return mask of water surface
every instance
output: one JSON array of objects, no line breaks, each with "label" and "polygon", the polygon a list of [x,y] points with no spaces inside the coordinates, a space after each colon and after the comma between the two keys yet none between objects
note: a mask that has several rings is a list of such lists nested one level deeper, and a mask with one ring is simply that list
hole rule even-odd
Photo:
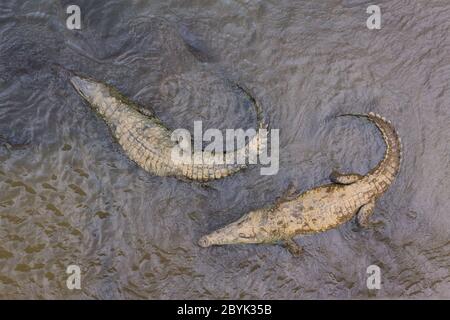
[{"label": "water surface", "polygon": [[[368,30],[366,25],[368,1],[221,1],[206,3],[202,1],[4,1],[0,5],[0,134],[11,143],[28,143],[26,148],[10,151],[0,147],[0,298],[68,299],[243,298],[284,299],[313,298],[450,298],[450,192],[450,54],[450,4],[446,1],[378,1],[382,11],[382,30]],[[55,63],[113,85],[136,102],[152,108],[170,127],[192,129],[194,120],[202,120],[205,128],[248,128],[254,125],[254,113],[225,79],[233,79],[246,85],[259,100],[272,127],[280,129],[280,172],[273,176],[260,176],[258,166],[208,186],[149,175],[129,160],[113,140],[107,128],[66,81],[52,67]],[[300,192],[327,182],[331,170],[365,173],[381,159],[385,147],[376,129],[365,121],[350,118],[332,119],[338,113],[371,111],[379,112],[393,122],[403,140],[404,156],[401,174],[385,195],[377,203],[373,229],[359,230],[353,221],[333,231],[298,239],[306,251],[300,258],[292,257],[282,246],[268,245],[231,246],[202,249],[195,244],[201,236],[240,217],[245,212],[272,203],[292,182]],[[76,31],[66,29],[66,5],[79,4],[82,15],[82,30]],[[73,263],[82,268],[82,289],[70,291],[66,286],[66,268]],[[366,267],[376,263],[382,271],[382,290],[366,289]]]}]

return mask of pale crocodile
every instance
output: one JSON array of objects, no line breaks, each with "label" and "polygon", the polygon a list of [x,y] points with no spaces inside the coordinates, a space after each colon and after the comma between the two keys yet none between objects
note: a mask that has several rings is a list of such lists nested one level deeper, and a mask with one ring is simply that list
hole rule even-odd
[{"label": "pale crocodile", "polygon": [[333,183],[315,188],[300,194],[289,193],[281,198],[272,206],[249,212],[238,220],[199,239],[199,245],[204,248],[213,245],[267,243],[284,243],[291,252],[297,254],[302,250],[292,239],[298,235],[322,232],[336,227],[348,221],[355,215],[360,226],[368,226],[370,217],[374,210],[375,202],[388,188],[394,180],[400,168],[401,154],[401,141],[391,123],[378,115],[370,113],[368,115],[356,114],[347,114],[341,116],[350,116],[365,117],[374,123],[382,133],[386,145],[386,149],[384,157],[377,166],[364,176],[357,174],[341,174],[333,172],[330,178]]},{"label": "pale crocodile", "polygon": [[[187,179],[205,182],[210,180],[222,178],[233,174],[246,167],[247,163],[218,163],[213,161],[219,155],[208,152],[202,152],[201,158],[203,162],[181,163],[173,160],[172,154],[174,150],[182,152],[179,142],[171,139],[171,131],[150,111],[132,102],[126,98],[114,88],[106,84],[70,73],[70,81],[77,91],[101,116],[109,126],[113,135],[123,149],[127,156],[146,171],[159,176],[172,176],[182,179]],[[257,134],[244,146],[231,152],[227,152],[227,156],[235,159],[238,155],[249,153],[260,154],[265,148],[267,140]],[[258,128],[266,128],[262,118],[262,112],[258,103],[242,86],[235,84],[241,90],[249,97],[256,109]]]}]

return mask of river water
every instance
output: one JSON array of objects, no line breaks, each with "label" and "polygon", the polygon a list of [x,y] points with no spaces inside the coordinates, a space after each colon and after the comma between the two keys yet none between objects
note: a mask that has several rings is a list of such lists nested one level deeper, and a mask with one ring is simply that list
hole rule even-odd
[{"label": "river water", "polygon": [[[382,12],[381,30],[368,30],[366,9],[373,1],[358,0],[302,1],[101,1],[2,0],[0,10],[0,134],[11,143],[27,145],[10,151],[0,146],[0,298],[66,299],[245,298],[279,299],[318,298],[450,298],[450,156],[450,3],[446,1],[376,1]],[[150,175],[126,158],[102,121],[53,67],[54,63],[115,86],[128,97],[152,109],[169,127],[192,129],[194,120],[202,120],[205,128],[248,128],[254,126],[255,115],[224,79],[232,79],[247,85],[260,102],[272,128],[280,128],[280,169],[277,175],[261,176],[258,165],[224,180],[210,183],[206,186]],[[327,232],[296,239],[304,248],[304,254],[296,258],[280,245],[237,245],[202,249],[195,244],[201,236],[240,217],[247,211],[270,204],[292,183],[300,192],[327,182],[330,170],[365,173],[383,157],[384,143],[374,126],[362,120],[347,118],[332,119],[341,112],[378,112],[393,122],[403,140],[404,156],[399,177],[377,203],[373,227],[362,231],[352,222]],[[81,9],[81,30],[68,30],[66,7],[76,3]],[[66,285],[68,265],[81,267],[81,289],[69,290]],[[381,290],[369,290],[366,284],[370,264],[380,267]]]}]

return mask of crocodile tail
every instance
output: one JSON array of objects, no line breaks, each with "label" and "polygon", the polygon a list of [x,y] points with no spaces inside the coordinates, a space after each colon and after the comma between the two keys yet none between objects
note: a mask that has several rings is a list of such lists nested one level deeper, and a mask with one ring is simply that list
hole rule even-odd
[{"label": "crocodile tail", "polygon": [[384,141],[386,145],[386,149],[383,160],[379,163],[377,167],[371,171],[375,171],[381,167],[385,164],[389,164],[394,170],[396,175],[397,171],[398,172],[402,155],[402,150],[401,139],[397,133],[395,129],[389,120],[387,120],[382,116],[372,112],[368,114],[341,114],[336,117],[347,116],[363,117],[374,123],[381,133],[383,137]]},{"label": "crocodile tail", "polygon": [[[240,159],[244,159],[248,155],[260,155],[267,147],[267,135],[260,131],[260,129],[268,129],[268,125],[263,116],[263,112],[260,104],[249,91],[249,90],[240,84],[234,83],[237,88],[243,92],[252,103],[255,109],[257,122],[256,135],[253,136],[246,145],[233,151],[224,152],[219,158],[223,159],[226,163],[226,159],[235,159],[231,163],[207,165],[209,164],[193,165],[184,165],[182,169],[184,175],[190,179],[204,182],[222,178],[229,176],[247,167],[247,164],[235,163]],[[210,159],[215,157],[206,152],[203,152],[202,159]]]},{"label": "crocodile tail", "polygon": [[235,83],[235,86],[243,92],[248,98],[251,101],[255,108],[257,125],[259,129],[267,129],[268,125],[264,117],[262,108],[260,104],[256,99],[245,86]]},{"label": "crocodile tail", "polygon": [[249,142],[246,146],[240,149],[236,150],[236,154],[241,154],[245,152],[245,149],[247,149],[255,154],[261,154],[267,147],[267,139],[262,136],[258,137],[258,132],[260,129],[264,129],[268,130],[269,126],[267,122],[264,118],[263,111],[261,105],[245,86],[235,83],[236,87],[242,91],[248,98],[252,103],[255,109],[256,115],[256,121],[257,127],[256,129],[257,133]]}]

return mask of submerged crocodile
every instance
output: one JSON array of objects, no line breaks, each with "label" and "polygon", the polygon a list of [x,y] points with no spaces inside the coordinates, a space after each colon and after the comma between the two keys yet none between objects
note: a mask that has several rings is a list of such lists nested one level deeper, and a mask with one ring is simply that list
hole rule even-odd
[{"label": "submerged crocodile", "polygon": [[272,243],[282,242],[293,254],[301,253],[301,247],[293,240],[294,236],[322,232],[334,228],[348,221],[355,215],[359,225],[366,228],[369,224],[369,219],[374,210],[375,202],[390,186],[399,171],[401,158],[401,141],[391,123],[378,115],[371,113],[367,115],[359,114],[346,114],[340,116],[351,116],[364,117],[374,123],[382,133],[386,146],[384,157],[365,177],[358,174],[340,174],[334,171],[330,177],[332,184],[320,186],[300,194],[295,194],[291,191],[281,198],[272,206],[252,211],[230,224],[201,238],[198,243],[202,248],[214,245],[239,244]]},{"label": "submerged crocodile", "polygon": [[[205,182],[210,180],[222,178],[233,174],[246,167],[246,164],[220,163],[213,161],[220,155],[202,151],[202,162],[182,162],[172,159],[172,152],[183,152],[179,142],[171,139],[172,132],[150,111],[130,101],[111,86],[81,76],[70,74],[70,81],[78,92],[106,122],[110,128],[113,135],[121,146],[128,157],[146,171],[159,176],[173,176],[178,178]],[[245,155],[247,151],[258,155],[266,146],[266,139],[257,134],[243,147],[231,152],[227,151],[226,156],[235,158],[241,154]],[[235,85],[246,94],[255,106],[259,129],[267,126],[263,123],[261,108],[254,98],[241,85]]]}]

